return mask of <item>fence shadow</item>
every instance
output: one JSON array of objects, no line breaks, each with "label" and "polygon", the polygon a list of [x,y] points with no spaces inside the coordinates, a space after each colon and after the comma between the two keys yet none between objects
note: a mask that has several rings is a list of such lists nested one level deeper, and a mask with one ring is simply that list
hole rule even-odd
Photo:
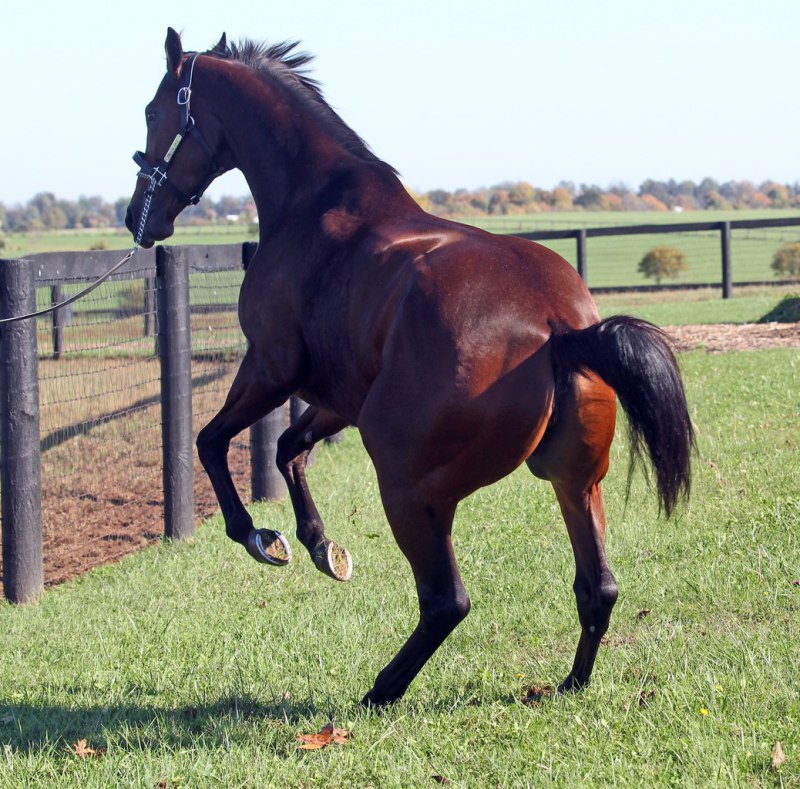
[{"label": "fence shadow", "polygon": [[42,705],[23,704],[0,707],[0,742],[23,753],[34,754],[55,748],[72,749],[75,743],[85,739],[91,748],[103,747],[120,733],[128,743],[143,750],[153,747],[194,747],[198,740],[230,740],[230,727],[217,725],[222,719],[237,723],[255,720],[271,720],[294,724],[313,716],[330,712],[328,708],[306,699],[265,703],[246,696],[224,698],[209,704],[172,707],[131,704],[103,705],[101,701],[92,706]]}]

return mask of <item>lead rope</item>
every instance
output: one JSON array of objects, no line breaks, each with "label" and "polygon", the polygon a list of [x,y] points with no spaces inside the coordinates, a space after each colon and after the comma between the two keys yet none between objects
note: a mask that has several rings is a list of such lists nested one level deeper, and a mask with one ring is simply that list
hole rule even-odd
[{"label": "lead rope", "polygon": [[10,323],[46,315],[75,302],[81,299],[96,289],[134,256],[139,250],[149,212],[155,186],[153,177],[145,176],[150,178],[151,184],[146,193],[141,217],[135,240],[135,245],[124,257],[90,285],[72,296],[47,308],[23,315],[0,319],[0,324]]}]

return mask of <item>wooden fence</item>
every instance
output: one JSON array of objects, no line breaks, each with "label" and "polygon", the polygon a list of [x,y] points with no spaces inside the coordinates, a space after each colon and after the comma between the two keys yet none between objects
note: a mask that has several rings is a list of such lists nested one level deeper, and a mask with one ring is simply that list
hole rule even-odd
[{"label": "wooden fence", "polygon": [[[194,532],[192,393],[192,361],[190,276],[246,269],[255,249],[254,242],[241,245],[175,247],[163,246],[148,251],[142,250],[115,278],[134,275],[145,280],[142,334],[149,336],[156,332],[155,347],[160,366],[161,446],[165,536],[180,539]],[[0,331],[0,444],[3,456],[0,471],[4,595],[13,603],[36,599],[43,591],[41,500],[41,454],[37,322],[30,320],[3,325]],[[32,312],[37,306],[37,289],[48,288],[54,304],[62,298],[64,282],[88,282],[100,276],[119,259],[120,252],[46,253],[24,259],[0,261],[0,318]],[[800,218],[683,223],[541,231],[515,234],[533,240],[575,239],[578,270],[585,279],[588,271],[587,238],[602,236],[706,232],[719,232],[720,282],[705,285],[721,288],[723,298],[730,298],[733,289],[732,230],[800,226]],[[284,482],[275,464],[277,438],[284,428],[282,414],[271,413],[250,429],[252,499],[277,499],[285,494]],[[52,317],[52,356],[58,360],[65,352],[65,310],[57,310]],[[643,289],[639,286],[615,290]]]},{"label": "wooden fence", "polygon": [[[145,299],[155,298],[157,332],[156,347],[160,364],[160,394],[165,537],[181,539],[194,532],[192,392],[189,279],[197,274],[241,270],[251,259],[255,244],[179,247],[164,246],[141,252],[114,277],[121,280],[133,270],[154,283],[154,288],[145,287]],[[41,500],[41,448],[39,418],[39,354],[35,319],[3,325],[0,335],[0,444],[2,448],[0,487],[2,526],[3,580],[6,598],[14,603],[35,600],[43,591]],[[0,261],[0,318],[34,311],[37,288],[50,287],[53,299],[61,299],[64,282],[90,281],[100,276],[120,258],[120,252],[94,252],[86,253],[48,253],[25,259]],[[252,499],[276,499],[285,495],[285,484],[275,464],[277,438],[286,426],[277,411],[258,422],[250,431]],[[57,310],[52,318],[53,356],[59,359],[64,353],[64,310]],[[152,310],[145,304],[143,333],[152,333]]]}]

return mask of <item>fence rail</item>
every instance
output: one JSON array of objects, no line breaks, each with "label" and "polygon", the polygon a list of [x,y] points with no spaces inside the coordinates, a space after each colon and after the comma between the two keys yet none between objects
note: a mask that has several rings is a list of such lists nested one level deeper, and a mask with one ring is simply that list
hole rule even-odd
[{"label": "fence rail", "polygon": [[[256,247],[254,243],[213,246],[165,247],[141,251],[98,291],[106,296],[56,311],[51,319],[29,320],[0,327],[0,485],[4,593],[13,603],[35,599],[43,591],[43,524],[52,518],[49,501],[71,495],[75,499],[67,515],[85,524],[87,509],[97,503],[100,519],[108,516],[105,501],[135,504],[136,510],[115,519],[126,523],[156,508],[165,535],[179,539],[193,533],[198,500],[193,438],[199,423],[221,404],[224,388],[244,350],[244,341],[236,319],[236,292]],[[594,288],[588,273],[592,238],[704,233],[707,241],[714,239],[720,280],[669,287],[719,287],[728,299],[736,282],[736,246],[731,244],[733,232],[800,227],[798,218],[583,228],[513,234],[524,238],[549,242],[575,241],[573,262],[593,290],[653,289],[642,284],[611,288]],[[118,252],[99,251],[84,253],[45,253],[25,259],[0,261],[0,318],[25,313],[46,302],[57,303],[68,289],[99,277],[118,260]],[[249,442],[233,447],[248,457],[238,484],[248,475],[253,500],[281,498],[287,492],[275,462],[277,438],[287,425],[287,413],[280,409],[250,428]],[[128,491],[112,495],[105,489],[119,486],[113,474],[121,466],[129,466],[137,482]],[[123,527],[112,532],[100,531],[85,542],[131,541]],[[103,458],[95,456],[99,442],[104,431],[124,423],[127,430],[107,433]],[[77,459],[89,457],[89,476]],[[118,338],[110,341],[111,325],[118,327]],[[160,432],[152,410],[160,407]],[[146,531],[145,542],[159,535]]]},{"label": "fence rail", "polygon": [[[588,254],[588,239],[628,236],[656,236],[678,234],[685,235],[719,233],[719,251],[720,279],[716,281],[702,281],[677,286],[681,288],[721,288],[723,299],[731,298],[734,285],[732,242],[733,232],[737,230],[778,229],[800,227],[800,217],[775,218],[709,222],[687,222],[660,224],[647,224],[547,230],[516,233],[512,235],[535,241],[575,240],[575,265],[580,275],[593,291],[616,292],[666,289],[660,285],[652,286],[642,284],[594,287],[589,275]],[[735,283],[743,286],[773,284],[794,284],[794,280],[742,279]]]}]

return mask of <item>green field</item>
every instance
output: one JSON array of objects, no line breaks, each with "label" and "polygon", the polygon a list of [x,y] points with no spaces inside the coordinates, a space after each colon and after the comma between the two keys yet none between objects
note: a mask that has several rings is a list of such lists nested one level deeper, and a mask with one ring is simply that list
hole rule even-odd
[{"label": "green field", "polygon": [[[800,351],[780,350],[714,355],[695,352],[680,357],[700,444],[692,502],[673,522],[658,521],[653,496],[638,475],[627,507],[624,498],[627,452],[624,429],[620,429],[606,486],[609,558],[622,592],[589,689],[581,694],[523,704],[527,688],[558,683],[569,669],[578,633],[572,590],[573,556],[550,488],[522,471],[464,501],[456,518],[455,547],[474,610],[422,672],[402,702],[382,713],[363,711],[356,702],[413,626],[417,609],[410,573],[384,521],[372,469],[355,433],[321,453],[309,479],[332,536],[353,551],[356,575],[350,584],[337,584],[316,571],[301,549],[289,568],[263,568],[226,539],[219,518],[203,526],[193,541],[163,544],[48,591],[41,603],[23,608],[0,606],[0,743],[0,787],[432,786],[446,779],[454,786],[800,786],[800,684],[797,655],[800,626],[800,399]],[[295,735],[317,731],[329,720],[353,732],[350,743],[310,753],[296,750]],[[284,503],[255,507],[256,521],[293,534],[290,507]],[[80,757],[73,750],[80,740],[101,753]],[[779,741],[787,761],[774,767],[771,753]]]},{"label": "green field", "polygon": [[[594,287],[612,287],[653,284],[636,271],[639,261],[647,251],[657,246],[676,246],[687,255],[688,268],[677,281],[683,283],[717,283],[721,282],[720,240],[718,232],[697,233],[591,238],[587,241],[588,283]],[[466,222],[499,233],[602,226],[680,222],[703,222],[797,216],[797,212],[788,210],[765,211],[709,211],[678,214],[670,212],[584,212],[548,213],[514,216],[461,218]],[[756,230],[737,230],[731,235],[734,282],[771,281],[775,278],[770,266],[773,255],[782,245],[800,240],[800,227]],[[64,250],[85,250],[100,243],[111,249],[131,247],[131,236],[124,228],[98,231],[54,231],[43,233],[9,234],[3,256],[18,257],[37,252]],[[170,243],[181,244],[237,243],[255,239],[242,224],[216,227],[178,227]],[[575,265],[575,241],[544,242]]]}]

